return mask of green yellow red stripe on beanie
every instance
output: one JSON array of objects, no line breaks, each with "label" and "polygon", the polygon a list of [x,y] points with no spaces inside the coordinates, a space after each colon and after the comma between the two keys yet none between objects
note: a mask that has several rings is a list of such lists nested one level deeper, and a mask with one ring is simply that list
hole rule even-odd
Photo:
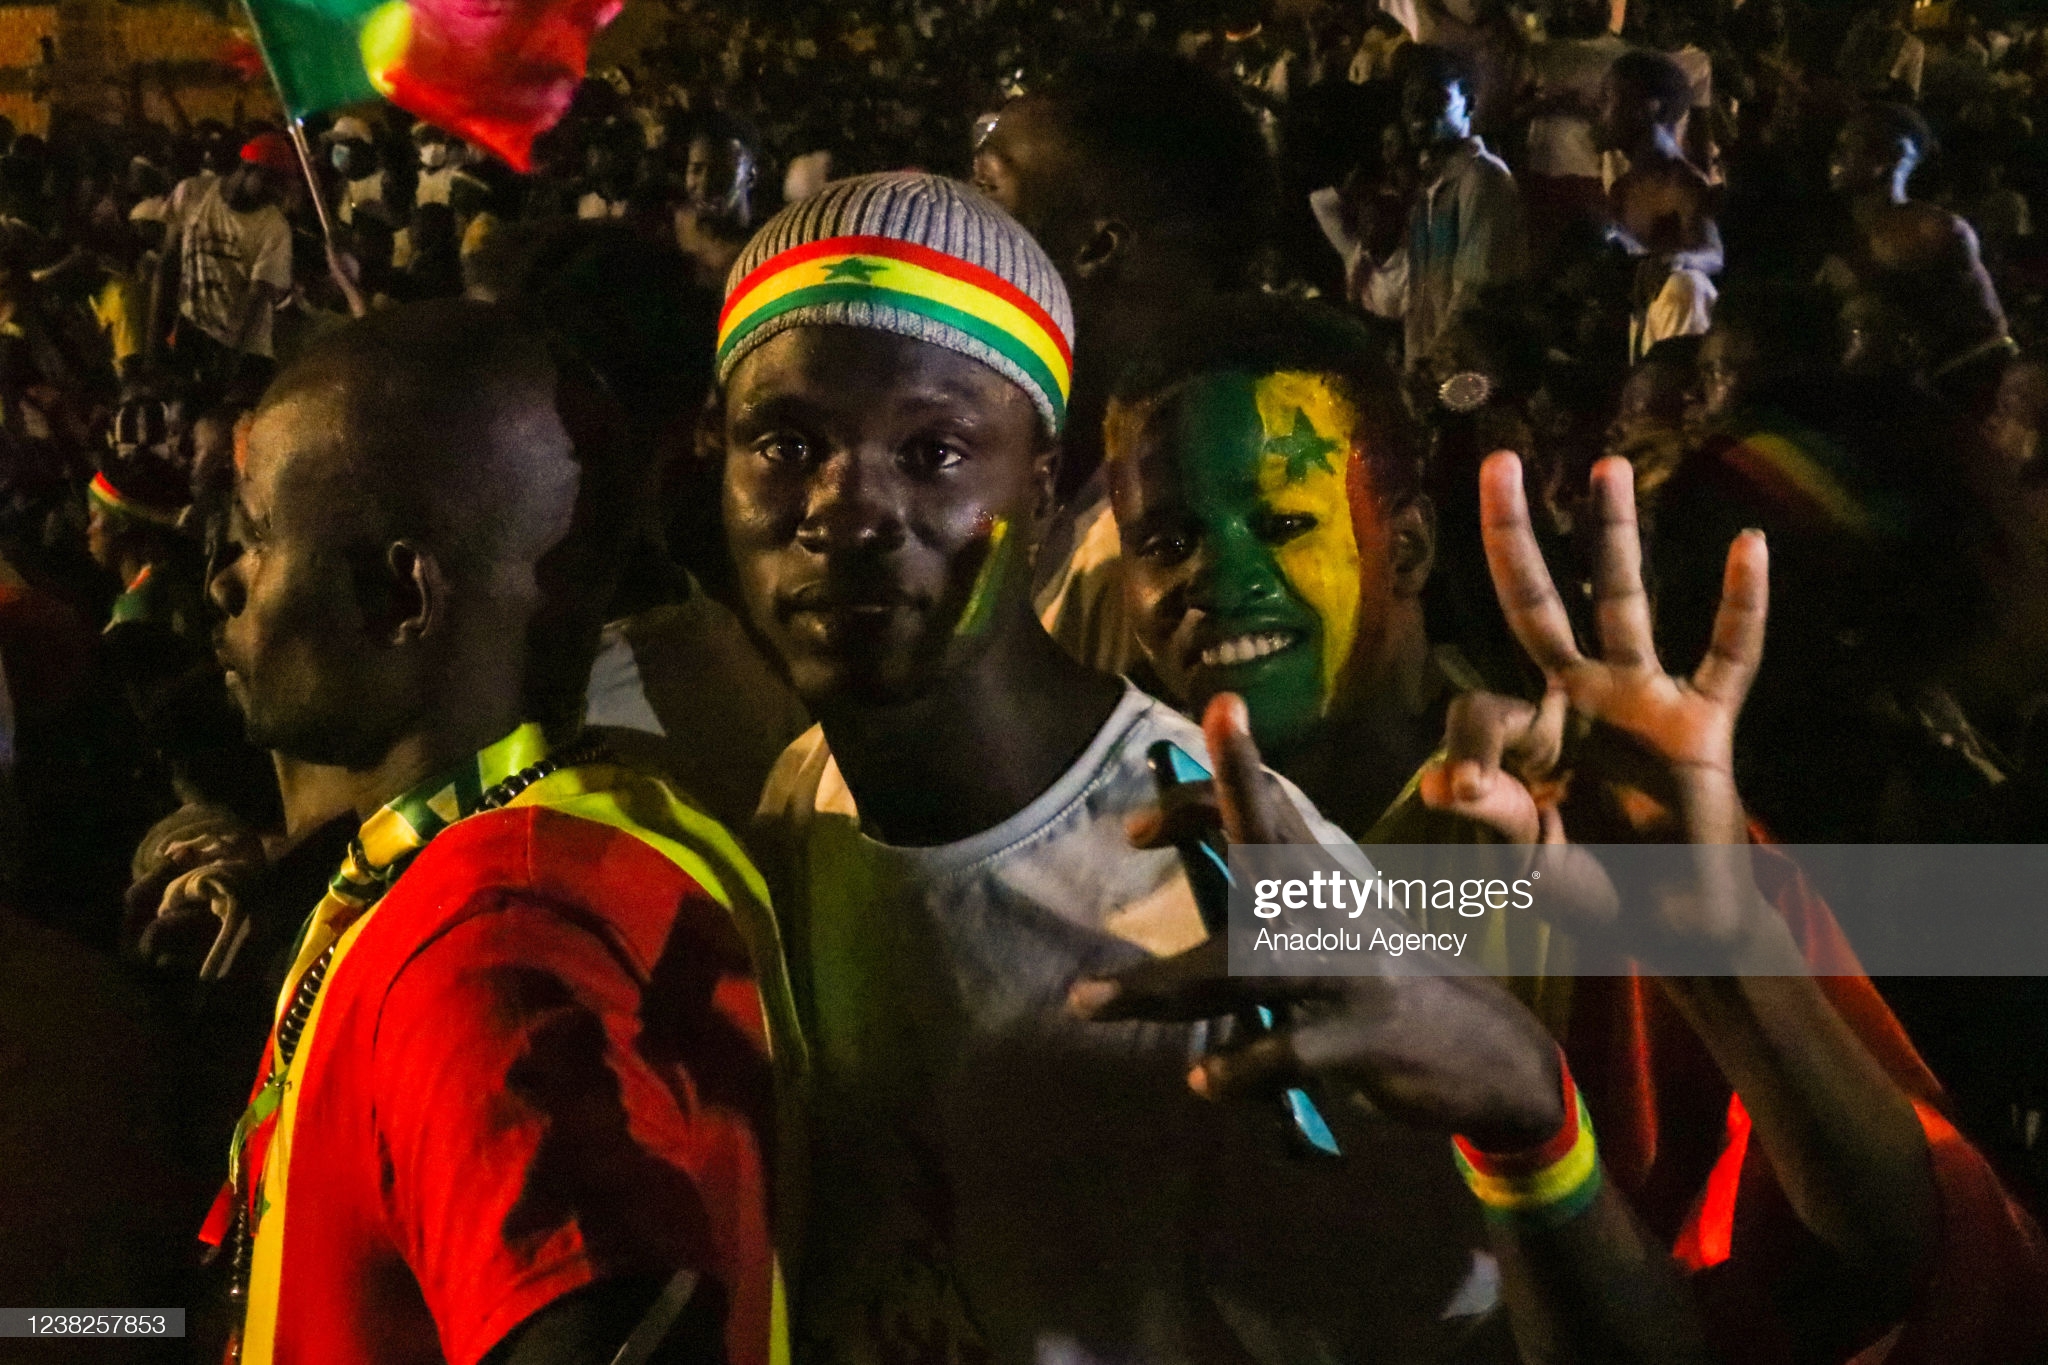
[{"label": "green yellow red stripe on beanie", "polygon": [[731,289],[720,318],[718,352],[720,366],[760,328],[785,314],[829,304],[863,304],[912,314],[972,337],[1017,367],[1039,393],[1056,429],[1062,423],[1071,386],[1072,356],[1068,336],[1044,308],[1009,281],[983,267],[920,244],[884,236],[850,234],[803,243],[770,257]]},{"label": "green yellow red stripe on beanie", "polygon": [[1859,537],[1868,537],[1887,529],[1888,520],[1870,500],[1853,492],[1841,475],[1850,467],[1845,457],[1824,439],[1805,432],[1801,441],[1777,432],[1754,432],[1727,448],[1721,459],[1783,510],[1796,514],[1802,512],[1818,524]]},{"label": "green yellow red stripe on beanie", "polygon": [[124,494],[109,480],[104,472],[95,474],[88,487],[89,497],[109,511],[157,525],[176,526],[180,509],[155,507]]}]

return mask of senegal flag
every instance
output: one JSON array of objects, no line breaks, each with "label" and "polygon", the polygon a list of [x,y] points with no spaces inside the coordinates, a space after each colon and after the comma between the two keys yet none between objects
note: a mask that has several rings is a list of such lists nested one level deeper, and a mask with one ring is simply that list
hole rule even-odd
[{"label": "senegal flag", "polygon": [[529,167],[532,141],[564,114],[584,73],[591,36],[617,13],[624,0],[246,0],[258,42],[289,114],[297,118],[381,95],[415,115],[489,149],[523,172]]}]

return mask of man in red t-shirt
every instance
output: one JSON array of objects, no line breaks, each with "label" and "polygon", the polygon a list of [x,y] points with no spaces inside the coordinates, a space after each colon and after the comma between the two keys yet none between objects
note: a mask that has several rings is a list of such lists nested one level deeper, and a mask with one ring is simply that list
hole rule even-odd
[{"label": "man in red t-shirt", "polygon": [[760,880],[726,832],[659,783],[614,765],[572,735],[618,542],[638,470],[606,433],[599,397],[508,312],[452,301],[382,313],[323,340],[274,385],[254,418],[238,479],[230,546],[209,588],[226,616],[219,650],[254,744],[349,773],[362,833],[304,931],[208,1234],[225,1245],[245,1303],[241,1361],[536,1363],[611,1360],[629,1338],[661,1343],[648,1358],[764,1364],[782,1355],[782,1299],[770,1219],[769,1173],[787,999]]}]

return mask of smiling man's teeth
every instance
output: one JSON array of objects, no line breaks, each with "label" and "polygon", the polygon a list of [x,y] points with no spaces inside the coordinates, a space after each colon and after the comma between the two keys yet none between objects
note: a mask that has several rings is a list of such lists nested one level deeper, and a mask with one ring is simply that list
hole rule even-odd
[{"label": "smiling man's teeth", "polygon": [[1272,655],[1291,644],[1291,637],[1284,633],[1273,632],[1235,637],[1208,648],[1201,656],[1202,665],[1212,667],[1227,666],[1251,662]]}]

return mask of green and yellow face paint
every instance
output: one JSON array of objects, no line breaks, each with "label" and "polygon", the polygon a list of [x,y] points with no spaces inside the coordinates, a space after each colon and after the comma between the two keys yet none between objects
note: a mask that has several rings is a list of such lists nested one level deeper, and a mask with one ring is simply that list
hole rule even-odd
[{"label": "green and yellow face paint", "polygon": [[986,635],[994,626],[1001,589],[1015,554],[1009,519],[998,515],[989,515],[986,524],[985,551],[954,633],[956,639],[974,639]]},{"label": "green and yellow face paint", "polygon": [[1258,742],[1277,755],[1301,740],[1327,715],[1341,688],[1358,642],[1361,613],[1361,556],[1348,489],[1360,434],[1357,411],[1325,376],[1292,371],[1259,375],[1227,372],[1198,376],[1173,400],[1166,437],[1172,443],[1188,516],[1203,542],[1214,577],[1208,616],[1189,683],[1194,705],[1226,689],[1245,696]]}]

